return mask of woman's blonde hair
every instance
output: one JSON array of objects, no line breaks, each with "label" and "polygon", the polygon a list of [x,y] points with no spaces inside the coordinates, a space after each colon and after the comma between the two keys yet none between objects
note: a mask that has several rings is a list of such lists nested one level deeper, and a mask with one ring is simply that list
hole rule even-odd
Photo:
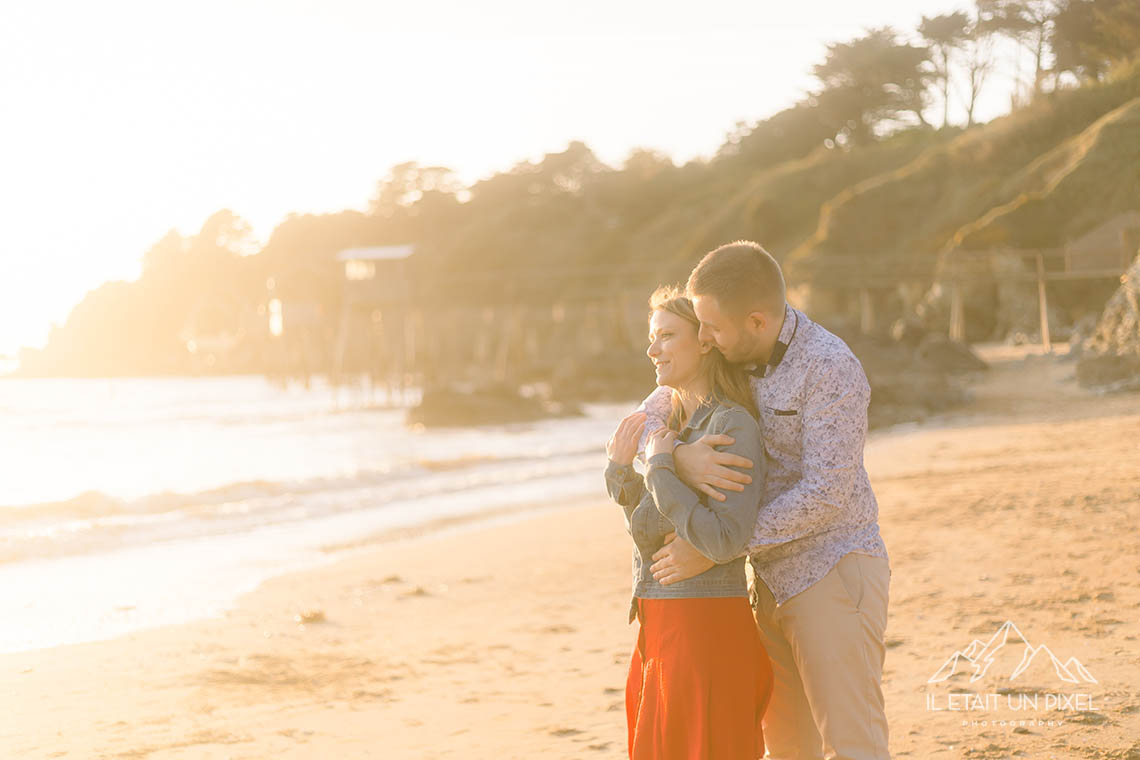
[{"label": "woman's blonde hair", "polygon": [[[701,401],[734,402],[742,406],[755,418],[759,415],[751,387],[749,373],[729,363],[715,347],[702,356],[699,371],[708,378],[710,396]],[[692,302],[677,286],[661,286],[649,298],[649,320],[658,309],[677,315],[694,326],[699,331],[700,322],[696,315]],[[670,429],[679,432],[686,422],[687,415],[682,405],[680,394],[674,388],[671,399],[671,410],[665,425]]]}]

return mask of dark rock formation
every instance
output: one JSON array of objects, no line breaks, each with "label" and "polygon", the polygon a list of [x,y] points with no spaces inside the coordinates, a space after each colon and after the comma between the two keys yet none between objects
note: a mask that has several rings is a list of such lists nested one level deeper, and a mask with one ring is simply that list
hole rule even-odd
[{"label": "dark rock formation", "polygon": [[1140,389],[1140,254],[1122,278],[1121,285],[1108,301],[1092,334],[1081,346],[1081,358],[1077,365],[1077,379],[1082,386],[1113,390]]},{"label": "dark rock formation", "polygon": [[958,404],[965,400],[965,392],[959,383],[954,382],[949,373],[919,356],[917,352],[900,343],[884,337],[853,336],[846,341],[862,364],[872,391],[869,413],[869,427],[874,428],[922,419],[932,414]]},{"label": "dark rock formation", "polygon": [[846,341],[862,364],[872,390],[868,424],[872,428],[919,420],[966,401],[969,373],[987,370],[988,366],[966,345],[953,341],[939,333],[927,331],[914,319],[897,321],[888,335],[863,335],[852,327],[833,324],[826,325]]},{"label": "dark rock formation", "polygon": [[656,383],[652,363],[644,353],[627,350],[617,350],[585,358],[568,358],[555,366],[550,382],[550,393],[552,398],[562,401],[579,402],[613,402],[633,400],[640,401],[654,389]]},{"label": "dark rock formation", "polygon": [[958,373],[988,370],[988,365],[978,357],[968,345],[955,341],[940,333],[932,332],[923,337],[915,348],[918,358],[936,368],[948,373]]},{"label": "dark rock formation", "polygon": [[532,421],[545,418],[580,415],[580,411],[575,405],[549,402],[535,396],[525,397],[515,389],[505,386],[495,385],[469,390],[453,388],[443,388],[426,391],[419,405],[408,412],[407,423],[434,427],[467,426],[493,424],[497,425]]}]

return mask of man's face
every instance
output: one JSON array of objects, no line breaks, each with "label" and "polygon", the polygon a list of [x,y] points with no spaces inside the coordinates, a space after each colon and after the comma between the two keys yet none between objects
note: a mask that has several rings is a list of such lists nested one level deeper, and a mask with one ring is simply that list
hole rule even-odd
[{"label": "man's face", "polygon": [[748,316],[735,316],[723,310],[715,298],[708,296],[693,296],[692,300],[695,312],[701,324],[698,336],[701,341],[715,345],[730,363],[742,363],[750,360],[755,342],[749,328]]}]

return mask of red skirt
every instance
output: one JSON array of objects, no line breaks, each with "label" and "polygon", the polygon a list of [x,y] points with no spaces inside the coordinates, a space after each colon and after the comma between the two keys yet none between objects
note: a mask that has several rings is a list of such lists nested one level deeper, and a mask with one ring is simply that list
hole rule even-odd
[{"label": "red skirt", "polygon": [[770,698],[773,681],[771,665],[759,635],[747,597],[705,598],[636,599],[640,631],[632,654],[626,689],[626,706],[630,760],[749,760],[762,757],[765,750],[761,721]]}]

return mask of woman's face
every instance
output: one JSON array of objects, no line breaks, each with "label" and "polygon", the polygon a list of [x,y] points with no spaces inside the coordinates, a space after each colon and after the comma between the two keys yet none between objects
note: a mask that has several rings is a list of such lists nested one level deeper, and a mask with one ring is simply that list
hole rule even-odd
[{"label": "woman's face", "polygon": [[698,376],[702,357],[710,348],[702,346],[699,340],[697,327],[680,316],[663,309],[657,309],[652,313],[649,324],[649,345],[646,353],[655,365],[657,385],[682,388],[692,383]]}]

